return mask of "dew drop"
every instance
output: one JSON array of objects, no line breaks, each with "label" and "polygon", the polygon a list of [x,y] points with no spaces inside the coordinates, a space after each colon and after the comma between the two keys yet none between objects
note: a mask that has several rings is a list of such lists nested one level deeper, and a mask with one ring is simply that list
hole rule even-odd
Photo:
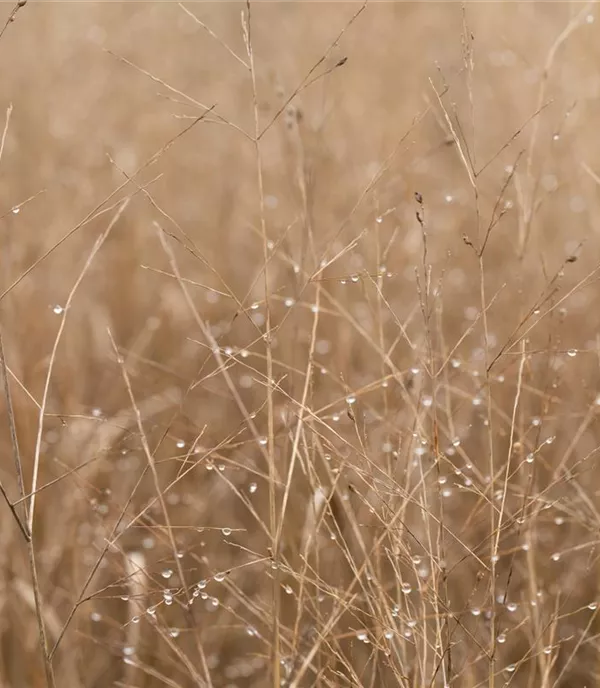
[{"label": "dew drop", "polygon": [[596,610],[598,606],[598,603],[594,601],[595,602],[592,602],[587,605],[588,609],[592,610]]},{"label": "dew drop", "polygon": [[248,491],[252,494],[256,492],[258,487],[256,482],[251,482],[248,487]]},{"label": "dew drop", "polygon": [[560,560],[561,556],[560,553],[553,553],[551,556],[552,561],[556,562]]},{"label": "dew drop", "polygon": [[412,587],[410,584],[410,583],[405,582],[401,584],[401,589],[404,594],[408,594],[411,593],[412,589]]},{"label": "dew drop", "polygon": [[178,628],[171,628],[170,627],[169,632],[170,637],[175,638],[179,637],[180,631]]},{"label": "dew drop", "polygon": [[16,215],[17,213],[18,215],[20,211],[20,207],[16,206],[17,207],[12,208],[12,213]]},{"label": "dew drop", "polygon": [[497,642],[501,644],[504,644],[506,641],[506,634],[502,633],[500,633],[497,638]]},{"label": "dew drop", "polygon": [[166,568],[168,569],[164,569],[161,573],[161,576],[166,579],[169,579],[173,574],[173,573],[172,569]]},{"label": "dew drop", "polygon": [[226,527],[221,529],[223,530],[221,531],[224,536],[228,536],[231,535],[233,529]]},{"label": "dew drop", "polygon": [[55,305],[52,310],[53,310],[54,313],[58,315],[62,314],[64,312],[64,308],[63,307],[59,305]]},{"label": "dew drop", "polygon": [[215,574],[214,577],[213,577],[216,582],[221,582],[225,579],[225,575],[227,575],[223,572],[222,572]]},{"label": "dew drop", "polygon": [[368,635],[366,631],[358,631],[356,634],[357,639],[363,642],[368,642]]},{"label": "dew drop", "polygon": [[578,351],[576,350],[578,349],[570,349],[566,352],[569,357],[573,357],[577,356]]}]

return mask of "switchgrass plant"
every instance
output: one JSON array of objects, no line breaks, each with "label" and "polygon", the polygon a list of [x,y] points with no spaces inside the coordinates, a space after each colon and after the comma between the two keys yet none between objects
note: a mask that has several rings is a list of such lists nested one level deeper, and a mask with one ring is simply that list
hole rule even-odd
[{"label": "switchgrass plant", "polygon": [[1,375],[0,684],[15,687],[363,687],[592,686],[598,682],[598,587],[600,348],[597,311],[600,144],[597,134],[600,44],[594,3],[22,3],[4,6],[0,28],[2,135],[0,142],[0,369]]}]

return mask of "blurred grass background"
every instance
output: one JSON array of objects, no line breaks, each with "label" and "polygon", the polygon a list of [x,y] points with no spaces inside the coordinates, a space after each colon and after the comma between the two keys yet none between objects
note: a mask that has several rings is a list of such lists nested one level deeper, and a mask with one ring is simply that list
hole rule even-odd
[{"label": "blurred grass background", "polygon": [[[597,313],[600,53],[595,3],[252,3],[30,3],[18,9],[2,4],[0,51],[0,104],[5,125],[0,166],[0,323],[24,481],[20,495],[6,394],[2,395],[1,482],[20,519],[34,523],[29,546],[4,501],[0,531],[0,683],[17,688],[53,682],[58,686],[522,686],[590,686],[598,683],[598,480],[599,318]],[[87,268],[90,251],[120,208],[122,212]],[[42,601],[37,612],[29,551],[33,556]],[[243,26],[250,27],[256,96]],[[28,500],[39,458],[34,515]],[[40,617],[47,636],[47,651],[40,650]]]}]

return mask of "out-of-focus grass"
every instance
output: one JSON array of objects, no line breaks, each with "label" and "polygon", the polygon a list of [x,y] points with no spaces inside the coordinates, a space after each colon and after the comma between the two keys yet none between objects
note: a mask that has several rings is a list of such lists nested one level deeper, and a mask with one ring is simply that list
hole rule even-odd
[{"label": "out-of-focus grass", "polygon": [[[0,530],[0,683],[7,686],[43,686],[52,666],[56,686],[534,686],[591,685],[597,677],[598,385],[597,293],[600,148],[597,135],[600,51],[595,7],[576,3],[377,3],[256,3],[194,3],[30,3],[20,9],[0,40],[0,106],[6,115],[0,169],[0,322],[14,414],[3,393],[0,479],[19,519],[34,522],[29,545],[4,500]],[[18,439],[25,494],[19,492],[11,423]],[[105,241],[89,262],[94,243],[121,211]],[[45,628],[48,650],[40,649],[39,625]]]}]

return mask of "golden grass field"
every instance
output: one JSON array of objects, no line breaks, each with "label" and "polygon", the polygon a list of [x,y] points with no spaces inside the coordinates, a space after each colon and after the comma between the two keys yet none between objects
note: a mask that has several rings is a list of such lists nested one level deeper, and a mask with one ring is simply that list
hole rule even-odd
[{"label": "golden grass field", "polygon": [[594,4],[543,2],[330,2],[31,2],[0,6],[0,447],[0,686],[8,688],[202,687],[549,688],[600,686],[600,422],[600,133],[600,15]]}]

